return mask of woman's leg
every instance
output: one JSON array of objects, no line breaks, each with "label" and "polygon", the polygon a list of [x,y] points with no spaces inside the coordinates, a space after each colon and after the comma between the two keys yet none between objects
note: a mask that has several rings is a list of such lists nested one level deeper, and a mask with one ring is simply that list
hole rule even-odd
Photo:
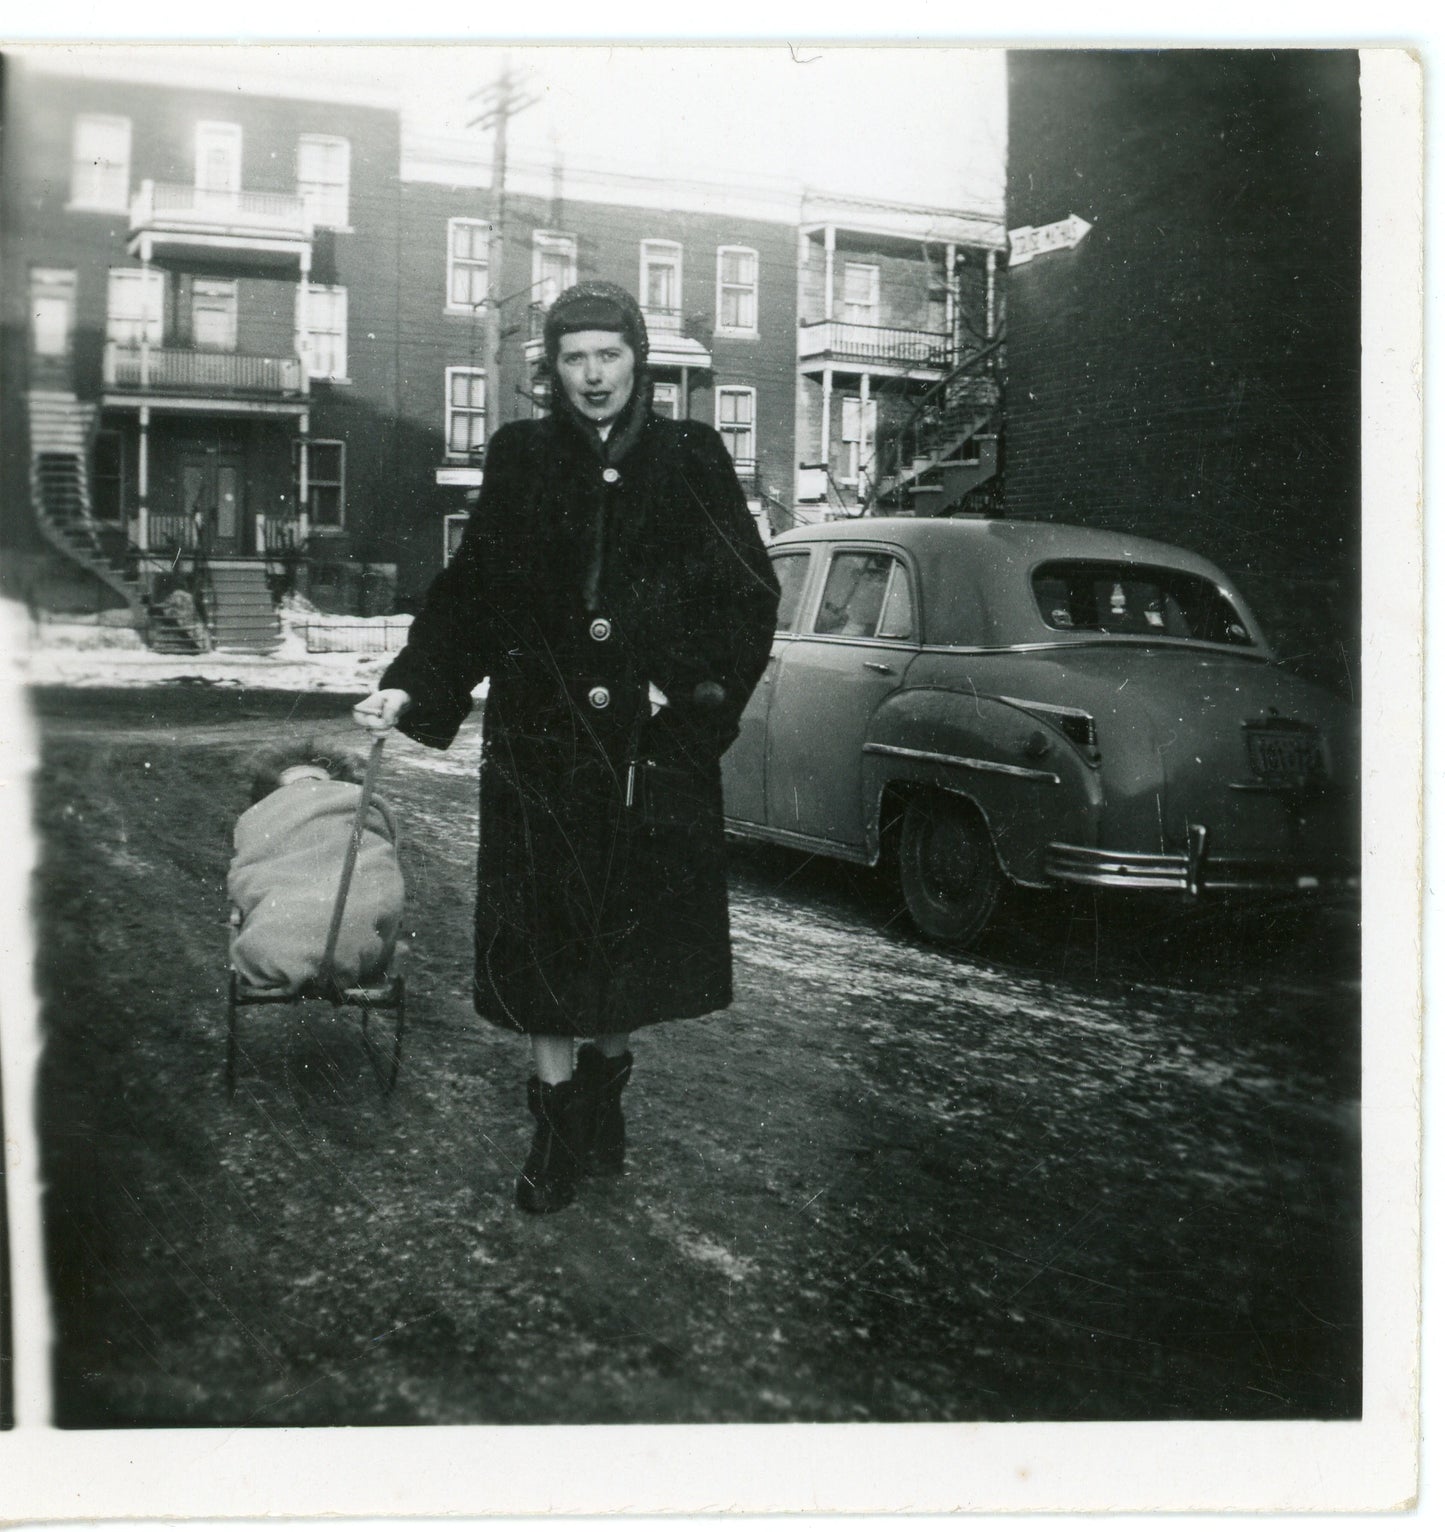
[{"label": "woman's leg", "polygon": [[573,1071],[573,1040],[571,1036],[534,1034],[531,1038],[533,1072],[545,1084],[557,1084],[572,1078]]},{"label": "woman's leg", "polygon": [[588,1135],[583,1154],[583,1172],[594,1174],[617,1174],[622,1170],[625,1157],[625,1126],[621,1103],[623,1091],[630,1077],[632,1065],[629,1033],[602,1034],[584,1044],[578,1056],[578,1080],[587,1095]]},{"label": "woman's leg", "polygon": [[590,1128],[588,1104],[582,1082],[573,1080],[573,1038],[560,1035],[532,1035],[531,1042],[533,1073],[527,1087],[528,1107],[536,1125],[532,1145],[516,1188],[517,1202],[526,1213],[543,1214],[557,1211],[571,1203]]}]

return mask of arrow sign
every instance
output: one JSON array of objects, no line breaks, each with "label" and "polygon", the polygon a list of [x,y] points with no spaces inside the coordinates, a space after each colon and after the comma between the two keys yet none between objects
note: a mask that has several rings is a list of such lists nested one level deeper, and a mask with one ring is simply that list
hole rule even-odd
[{"label": "arrow sign", "polygon": [[1065,219],[1043,226],[1023,226],[1009,232],[1011,267],[1025,264],[1041,254],[1060,249],[1071,249],[1077,246],[1092,228],[1092,224],[1078,216],[1072,214]]}]

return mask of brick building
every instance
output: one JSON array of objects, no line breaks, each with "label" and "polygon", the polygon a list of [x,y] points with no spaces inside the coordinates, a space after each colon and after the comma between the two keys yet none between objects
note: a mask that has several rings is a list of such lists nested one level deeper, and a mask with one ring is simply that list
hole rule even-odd
[{"label": "brick building", "polygon": [[1009,60],[1008,221],[1018,238],[1008,282],[1005,505],[1009,515],[1067,520],[1151,535],[1195,548],[1234,572],[1292,663],[1320,678],[1344,685],[1358,655],[1360,174],[1358,65],[1354,53],[1231,51],[1019,52]]},{"label": "brick building", "polygon": [[[6,59],[5,139],[0,178],[0,532],[6,589],[56,609],[109,610],[167,644],[275,642],[274,593],[294,582],[325,608],[372,611],[413,607],[454,546],[480,481],[485,442],[498,425],[547,408],[538,376],[544,308],[562,287],[583,278],[610,278],[638,294],[647,315],[658,410],[707,421],[722,432],[753,510],[765,529],[883,506],[935,509],[993,470],[976,405],[967,435],[945,449],[899,433],[925,396],[954,398],[947,381],[994,327],[1003,219],[819,196],[773,185],[680,184],[513,160],[497,247],[486,143],[407,139],[394,109],[59,74]],[[488,309],[494,305],[502,344],[489,372]]]},{"label": "brick building", "polygon": [[379,109],[56,75],[7,59],[0,355],[0,500],[7,572],[42,603],[130,607],[138,621],[174,586],[196,581],[198,553],[206,562],[213,605],[235,609],[219,639],[265,644],[276,624],[264,601],[266,568],[307,544],[321,585],[356,545],[376,541],[390,513],[393,442],[384,428],[397,409],[398,126],[395,114]]},{"label": "brick building", "polygon": [[[403,323],[402,414],[435,449],[414,464],[411,477],[434,485],[428,501],[400,524],[402,592],[419,591],[438,567],[444,545],[457,537],[480,476],[480,447],[495,426],[545,411],[547,400],[540,378],[542,321],[551,298],[576,280],[609,279],[638,295],[647,318],[656,410],[715,424],[733,455],[742,486],[759,520],[773,526],[792,520],[794,459],[793,376],[796,323],[796,203],[744,189],[677,188],[635,177],[564,174],[558,167],[519,167],[509,176],[501,284],[488,271],[491,201],[481,146],[474,143],[414,147],[407,159],[402,192],[412,274],[401,295]],[[499,400],[487,400],[484,305],[498,302],[502,338]]]}]

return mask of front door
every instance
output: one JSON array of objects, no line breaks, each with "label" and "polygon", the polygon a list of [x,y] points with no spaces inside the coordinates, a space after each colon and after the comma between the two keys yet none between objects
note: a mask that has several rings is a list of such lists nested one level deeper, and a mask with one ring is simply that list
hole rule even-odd
[{"label": "front door", "polygon": [[215,554],[233,554],[243,551],[244,527],[244,460],[240,455],[215,452],[187,454],[182,460],[181,477],[184,508],[203,550]]},{"label": "front door", "polygon": [[774,828],[850,846],[862,846],[866,838],[866,818],[862,795],[863,748],[875,710],[900,686],[917,647],[910,573],[900,556],[874,545],[832,551],[820,602],[775,663],[765,778],[768,824]]},{"label": "front door", "polygon": [[725,812],[729,819],[762,825],[768,824],[766,789],[767,744],[775,670],[797,628],[810,565],[810,550],[805,547],[778,550],[771,554],[772,567],[781,591],[776,624],[776,634],[767,666],[739,721],[739,733],[722,760]]}]

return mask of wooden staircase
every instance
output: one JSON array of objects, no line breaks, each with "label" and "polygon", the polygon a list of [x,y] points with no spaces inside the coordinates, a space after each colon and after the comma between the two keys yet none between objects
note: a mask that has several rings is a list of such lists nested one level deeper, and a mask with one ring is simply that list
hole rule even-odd
[{"label": "wooden staircase", "polygon": [[273,652],[282,641],[282,630],[263,564],[233,565],[213,562],[207,569],[206,613],[215,648],[260,653]]},{"label": "wooden staircase", "polygon": [[91,513],[88,462],[96,415],[95,405],[83,403],[65,392],[31,391],[29,400],[31,501],[41,533],[51,545],[124,599],[138,628],[145,625],[147,614],[141,583],[130,570],[125,544],[109,541]]},{"label": "wooden staircase", "polygon": [[869,511],[910,509],[928,516],[947,513],[986,476],[977,459],[962,459],[961,453],[996,421],[1002,400],[997,364],[1001,338],[976,351],[924,395],[897,434],[868,507]]},{"label": "wooden staircase", "polygon": [[[96,521],[92,513],[88,465],[97,409],[68,393],[35,390],[29,393],[31,501],[41,533],[54,548],[122,597],[150,647],[163,653],[198,654],[211,646],[208,636],[199,624],[189,624],[164,605],[148,601],[136,569],[139,553],[119,532]],[[280,642],[280,628],[262,568],[210,572],[214,596],[206,605],[216,644],[265,653]]]}]

